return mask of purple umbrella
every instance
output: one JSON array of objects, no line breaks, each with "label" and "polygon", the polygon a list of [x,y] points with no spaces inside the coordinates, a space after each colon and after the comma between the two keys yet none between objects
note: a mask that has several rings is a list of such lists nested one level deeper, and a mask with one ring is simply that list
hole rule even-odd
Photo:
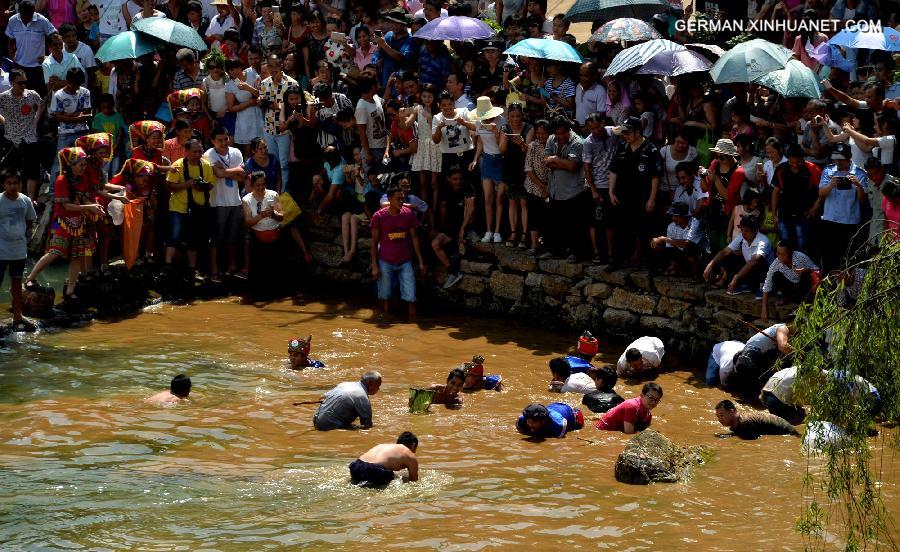
[{"label": "purple umbrella", "polygon": [[488,39],[494,36],[494,31],[485,23],[475,18],[463,16],[439,17],[429,22],[413,35],[414,37],[426,40],[438,40],[463,41],[469,39]]},{"label": "purple umbrella", "polygon": [[713,65],[710,61],[698,53],[688,50],[668,50],[657,53],[645,64],[636,72],[639,74],[645,74],[675,76],[687,73],[707,71]]}]

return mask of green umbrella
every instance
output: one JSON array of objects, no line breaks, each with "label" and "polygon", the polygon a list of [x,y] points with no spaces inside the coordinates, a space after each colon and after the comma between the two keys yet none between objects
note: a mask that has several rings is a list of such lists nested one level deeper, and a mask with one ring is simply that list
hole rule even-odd
[{"label": "green umbrella", "polygon": [[771,42],[761,39],[755,39],[737,45],[723,54],[708,71],[716,84],[736,82],[750,83],[772,71],[783,69],[793,55],[792,51]]},{"label": "green umbrella", "polygon": [[598,18],[602,18],[609,21],[619,18],[649,19],[655,14],[667,11],[670,7],[668,0],[576,0],[566,13],[564,19],[569,22],[591,22]]},{"label": "green umbrella", "polygon": [[208,49],[207,45],[196,31],[187,25],[180,23],[164,17],[151,17],[149,18],[143,18],[133,23],[132,28],[136,30],[171,44],[181,46],[200,51],[204,51]]},{"label": "green umbrella", "polygon": [[126,31],[113,36],[104,42],[95,55],[96,59],[105,62],[128,59],[135,59],[141,56],[161,50],[165,45],[152,37],[147,36],[131,31]]},{"label": "green umbrella", "polygon": [[773,71],[753,81],[755,83],[766,87],[785,97],[820,98],[821,94],[817,76],[811,69],[798,60],[790,59],[784,69]]}]

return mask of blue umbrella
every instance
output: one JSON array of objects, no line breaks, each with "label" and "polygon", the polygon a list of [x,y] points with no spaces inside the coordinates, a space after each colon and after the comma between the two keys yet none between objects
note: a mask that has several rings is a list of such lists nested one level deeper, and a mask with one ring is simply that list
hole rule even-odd
[{"label": "blue umbrella", "polygon": [[437,40],[464,41],[468,39],[488,39],[494,36],[494,32],[489,25],[475,18],[463,16],[451,16],[449,17],[440,17],[429,22],[413,35],[416,38],[427,40]]},{"label": "blue umbrella", "polygon": [[866,25],[854,25],[840,32],[830,39],[828,43],[834,46],[841,46],[853,48],[861,48],[894,52],[900,52],[900,33],[894,29],[889,27],[884,27],[881,29],[873,29]]},{"label": "blue umbrella", "polygon": [[583,59],[573,47],[566,42],[548,39],[541,39],[529,38],[519,42],[503,52],[505,54],[541,59],[565,62],[582,63]]},{"label": "blue umbrella", "polygon": [[115,35],[106,40],[98,50],[95,56],[99,61],[108,62],[129,59],[136,59],[141,56],[161,50],[166,46],[155,38],[132,31],[127,31]]}]

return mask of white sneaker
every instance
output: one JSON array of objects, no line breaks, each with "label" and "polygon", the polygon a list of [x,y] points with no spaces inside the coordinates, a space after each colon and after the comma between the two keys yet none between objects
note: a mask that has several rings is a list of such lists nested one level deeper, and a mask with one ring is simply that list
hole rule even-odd
[{"label": "white sneaker", "polygon": [[493,242],[496,243],[502,243],[502,237],[500,233],[495,233],[493,237]]},{"label": "white sneaker", "polygon": [[456,274],[449,274],[443,286],[445,290],[449,289],[456,285],[463,277],[463,275],[458,273]]},{"label": "white sneaker", "polygon": [[493,240],[493,236],[494,236],[492,232],[488,231],[481,240],[482,243],[489,243]]}]

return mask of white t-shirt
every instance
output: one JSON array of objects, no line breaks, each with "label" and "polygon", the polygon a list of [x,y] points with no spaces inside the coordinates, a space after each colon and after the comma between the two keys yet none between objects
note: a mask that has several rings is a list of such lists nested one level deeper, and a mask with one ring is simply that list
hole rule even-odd
[{"label": "white t-shirt", "polygon": [[[678,240],[688,240],[699,245],[704,236],[700,223],[697,219],[690,217],[687,225],[683,228],[679,226],[674,221],[669,224],[667,228],[666,235],[669,239]],[[666,248],[675,248],[670,243],[666,243]]]},{"label": "white t-shirt", "polygon": [[[240,191],[241,183],[229,178],[217,178],[216,182],[211,194],[210,202],[213,207],[233,207],[241,205],[241,200]],[[206,151],[203,156],[210,164],[214,165],[220,161],[227,168],[235,168],[243,166],[243,157],[241,151],[229,146],[227,154],[221,155],[213,147]]]},{"label": "white t-shirt", "polygon": [[660,183],[660,191],[676,191],[679,185],[676,172],[676,168],[679,163],[694,161],[698,155],[696,148],[690,145],[688,151],[684,159],[678,160],[673,159],[670,145],[667,145],[660,149],[660,154],[664,160],[665,168],[665,174]]},{"label": "white t-shirt", "polygon": [[[432,135],[442,123],[447,124],[440,130],[442,137],[440,143],[441,153],[461,153],[472,149],[473,145],[469,130],[466,126],[458,123],[453,119],[445,119],[442,113],[438,113],[433,117],[432,128]],[[466,110],[457,109],[456,114],[458,117],[465,118],[467,114]]]},{"label": "white t-shirt", "polygon": [[773,325],[772,325],[761,332],[758,332],[748,339],[745,348],[754,348],[765,354],[777,349],[777,344],[775,340],[777,332],[779,329],[787,325],[783,323],[778,323]]},{"label": "white t-shirt", "polygon": [[566,380],[560,391],[563,393],[571,392],[584,394],[596,391],[596,385],[592,378],[585,373],[579,373],[571,374]]},{"label": "white t-shirt", "polygon": [[773,374],[762,389],[762,392],[770,392],[781,401],[787,404],[793,404],[793,384],[796,378],[797,372],[797,367],[793,366],[781,370]]},{"label": "white t-shirt", "polygon": [[[264,210],[273,206],[277,201],[279,196],[276,191],[267,189],[263,200],[261,201],[254,197],[252,193],[248,193],[242,197],[243,204],[247,205],[252,216],[257,216],[260,210]],[[280,222],[270,217],[267,217],[260,221],[251,228],[254,230],[261,231],[274,230],[280,226]]]},{"label": "white t-shirt", "polygon": [[774,253],[770,241],[762,232],[758,232],[752,242],[748,244],[742,235],[738,235],[728,244],[728,248],[734,251],[740,251],[745,262],[750,262],[753,256],[758,255],[762,256],[769,265],[774,261]]},{"label": "white t-shirt", "polygon": [[698,204],[704,199],[709,197],[709,193],[704,191],[703,192],[700,176],[694,178],[693,188],[690,192],[680,185],[679,184],[673,193],[673,202],[680,202],[688,204],[691,215],[693,215]]},{"label": "white t-shirt", "polygon": [[373,97],[373,103],[360,98],[356,106],[355,113],[355,117],[357,124],[366,124],[365,130],[368,141],[368,147],[371,149],[383,149],[387,147],[387,135],[388,135],[385,116],[383,108],[383,100],[377,95]]},{"label": "white t-shirt", "polygon": [[664,344],[659,338],[648,336],[644,336],[637,339],[628,345],[617,361],[617,372],[624,373],[632,371],[631,367],[626,360],[626,353],[628,349],[635,348],[641,352],[642,360],[642,366],[640,370],[655,369],[659,367],[665,353]]},{"label": "white t-shirt", "polygon": [[877,146],[872,151],[872,155],[879,158],[883,165],[888,166],[892,165],[894,161],[894,154],[896,142],[896,136],[892,135],[876,138]]},{"label": "white t-shirt", "polygon": [[[487,128],[483,127],[483,121],[475,121],[477,134],[482,143],[483,154],[500,155],[500,150],[496,134]],[[498,124],[495,120],[495,125]]]},{"label": "white t-shirt", "polygon": [[123,32],[127,30],[126,22],[122,12],[125,8],[126,0],[95,0],[91,3],[97,7],[100,14],[99,19],[99,33],[102,35],[107,35],[111,36]]},{"label": "white t-shirt", "polygon": [[74,52],[70,52],[77,57],[83,68],[88,69],[96,67],[97,65],[92,49],[87,45],[79,41]]},{"label": "white t-shirt", "polygon": [[202,89],[206,92],[208,99],[208,108],[212,111],[211,115],[215,117],[220,112],[226,110],[227,106],[226,92],[225,88],[226,84],[224,78],[220,80],[215,80],[210,76],[206,76],[202,82]]},{"label": "white t-shirt", "polygon": [[744,343],[737,341],[726,341],[715,344],[712,351],[712,358],[719,367],[719,373],[720,379],[723,385],[727,385],[727,382],[733,374],[733,357],[744,349]]}]

